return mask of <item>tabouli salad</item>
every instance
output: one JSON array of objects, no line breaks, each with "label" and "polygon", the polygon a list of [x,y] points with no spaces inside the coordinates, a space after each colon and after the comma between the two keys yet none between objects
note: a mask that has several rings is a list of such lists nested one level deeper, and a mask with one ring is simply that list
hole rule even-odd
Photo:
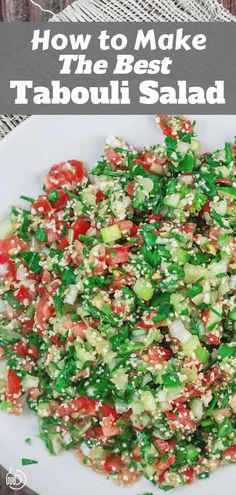
[{"label": "tabouli salad", "polygon": [[142,475],[165,490],[190,483],[199,478],[205,478],[219,466],[236,461],[236,184],[236,146],[226,143],[224,148],[211,153],[200,154],[200,144],[195,138],[194,124],[184,117],[161,116],[156,117],[165,137],[163,144],[137,149],[116,138],[108,139],[103,155],[88,178],[83,162],[73,160],[52,166],[44,181],[43,193],[36,199],[23,196],[31,208],[13,207],[10,216],[0,224],[0,352],[6,367],[0,381],[0,408],[14,414],[20,414],[25,400],[38,417],[41,437],[52,454],[73,448],[84,464],[124,485],[130,484]]}]

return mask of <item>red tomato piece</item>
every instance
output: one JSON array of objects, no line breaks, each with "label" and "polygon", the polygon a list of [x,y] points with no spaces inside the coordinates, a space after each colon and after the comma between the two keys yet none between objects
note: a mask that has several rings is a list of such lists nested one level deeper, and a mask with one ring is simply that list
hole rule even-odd
[{"label": "red tomato piece", "polygon": [[180,475],[184,476],[186,484],[191,484],[194,480],[195,476],[194,469],[193,467],[190,467],[180,473],[182,474]]},{"label": "red tomato piece", "polygon": [[213,333],[208,331],[205,335],[205,339],[206,339],[208,343],[214,346],[216,346],[220,345],[221,341],[221,338],[217,336]]},{"label": "red tomato piece", "polygon": [[97,401],[96,401],[85,396],[81,396],[79,397],[59,406],[56,412],[61,417],[77,412],[88,416],[95,416],[96,414],[96,407]]},{"label": "red tomato piece", "polygon": [[203,381],[210,386],[211,385],[215,383],[220,377],[221,379],[222,374],[219,365],[217,365],[210,369],[205,373]]},{"label": "red tomato piece", "polygon": [[25,287],[24,286],[20,286],[20,287],[17,291],[16,295],[15,296],[17,300],[21,302],[25,300],[25,299],[32,300],[33,297],[29,290]]},{"label": "red tomato piece", "polygon": [[175,463],[176,458],[174,454],[171,454],[167,457],[169,458],[165,461],[159,461],[155,462],[155,467],[159,473],[162,473],[166,471],[171,465]]},{"label": "red tomato piece", "polygon": [[105,459],[105,460],[103,468],[105,473],[116,473],[121,471],[123,466],[123,462],[121,458],[121,457],[110,455]]},{"label": "red tomato piece", "polygon": [[74,235],[74,240],[79,238],[79,235],[86,235],[86,234],[88,230],[91,226],[90,222],[86,221],[88,220],[81,219],[77,219],[71,226],[72,231],[73,229]]},{"label": "red tomato piece", "polygon": [[99,408],[99,412],[102,416],[106,417],[110,417],[115,420],[115,421],[119,419],[121,415],[118,413],[117,413],[115,408],[111,406],[107,403],[105,403]]},{"label": "red tomato piece", "polygon": [[7,396],[10,401],[14,401],[13,400],[18,398],[21,392],[21,380],[13,369],[10,368],[8,371],[7,376]]},{"label": "red tomato piece", "polygon": [[117,166],[121,164],[122,164],[123,160],[122,156],[116,152],[113,148],[110,147],[106,147],[105,152],[105,157],[106,161],[107,161],[113,166]]},{"label": "red tomato piece", "polygon": [[145,221],[148,223],[153,222],[151,221],[156,222],[160,222],[163,218],[163,216],[159,214],[153,214],[149,216],[148,216]]},{"label": "red tomato piece", "polygon": [[63,207],[65,207],[68,201],[72,200],[71,199],[67,193],[64,189],[58,189],[57,192],[58,198],[57,200],[52,202],[52,205],[54,209],[59,210],[63,209]]},{"label": "red tomato piece", "polygon": [[223,451],[223,455],[226,460],[230,460],[232,462],[236,462],[236,444],[234,444],[232,445]]},{"label": "red tomato piece", "polygon": [[28,354],[28,350],[27,345],[20,341],[11,346],[11,349],[16,353],[22,356],[23,357],[27,357]]},{"label": "red tomato piece", "polygon": [[104,417],[101,424],[102,428],[103,434],[106,438],[110,438],[111,437],[119,434],[120,432],[120,430],[115,421],[109,417]]},{"label": "red tomato piece", "polygon": [[45,328],[47,324],[47,320],[52,316],[54,315],[55,311],[53,307],[48,300],[48,296],[46,295],[41,298],[37,304],[36,308],[35,319],[37,325],[43,329]]},{"label": "red tomato piece", "polygon": [[49,173],[45,178],[45,182],[46,190],[50,191],[54,189],[60,189],[66,185],[74,187],[79,183],[85,178],[85,168],[83,162],[75,160],[71,160],[67,162],[63,162],[59,164],[53,165]]},{"label": "red tomato piece", "polygon": [[129,195],[133,197],[135,192],[135,183],[136,182],[132,181],[128,183],[126,187],[126,191]]},{"label": "red tomato piece", "polygon": [[129,255],[128,248],[127,246],[114,246],[106,251],[106,264],[112,267],[118,264],[126,263],[129,259]]},{"label": "red tomato piece", "polygon": [[49,213],[53,211],[53,209],[50,202],[48,200],[46,196],[42,195],[43,196],[39,196],[39,198],[32,204],[31,209],[32,210],[39,214],[43,214],[42,215]]},{"label": "red tomato piece", "polygon": [[26,249],[27,247],[27,243],[21,239],[20,239],[16,236],[12,236],[7,239],[3,240],[0,240],[0,253],[1,255],[7,253],[8,253],[12,250],[22,251]]},{"label": "red tomato piece", "polygon": [[168,442],[162,439],[154,438],[153,437],[153,441],[158,450],[161,454],[163,454],[168,451],[170,447],[169,446]]},{"label": "red tomato piece", "polygon": [[69,243],[67,235],[63,237],[59,243],[57,247],[58,250],[62,250],[66,249],[69,245]]},{"label": "red tomato piece", "polygon": [[98,190],[96,194],[96,202],[100,202],[104,200],[105,198],[105,196],[103,192],[104,191]]},{"label": "red tomato piece", "polygon": [[156,364],[164,362],[169,359],[171,355],[171,351],[167,349],[160,345],[157,346],[149,348],[147,354],[147,361],[151,364]]}]

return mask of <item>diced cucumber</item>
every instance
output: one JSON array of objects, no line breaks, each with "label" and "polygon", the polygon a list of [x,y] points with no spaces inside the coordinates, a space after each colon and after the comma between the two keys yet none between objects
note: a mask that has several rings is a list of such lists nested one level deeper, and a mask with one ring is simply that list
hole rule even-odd
[{"label": "diced cucumber", "polygon": [[114,384],[118,390],[122,390],[123,391],[127,388],[128,382],[128,376],[123,368],[119,368],[113,372],[110,379],[113,384],[114,382]]},{"label": "diced cucumber", "polygon": [[85,204],[91,206],[95,206],[96,204],[96,192],[94,188],[89,187],[85,189],[84,189],[81,194],[82,200]]},{"label": "diced cucumber", "polygon": [[171,253],[173,258],[173,261],[177,262],[184,265],[184,264],[188,263],[190,257],[189,253],[185,250],[181,248],[174,248],[176,249],[171,249]]},{"label": "diced cucumber", "polygon": [[181,394],[183,390],[182,387],[177,387],[175,388],[170,388],[166,389],[166,396],[168,401],[171,402],[173,400],[177,399]]},{"label": "diced cucumber", "polygon": [[153,181],[149,178],[144,177],[140,177],[139,176],[138,181],[142,186],[145,192],[148,194],[153,190],[154,185]]},{"label": "diced cucumber", "polygon": [[222,317],[222,303],[216,303],[210,307],[210,310],[206,326],[207,329],[213,330],[217,324],[221,321]]},{"label": "diced cucumber", "polygon": [[216,203],[212,201],[211,204],[211,209],[221,216],[225,216],[227,212],[227,202],[224,198],[223,200],[216,202]]},{"label": "diced cucumber", "polygon": [[196,347],[196,349],[194,351],[195,354],[198,359],[204,364],[209,360],[210,354],[208,350],[207,349],[200,346],[198,347]]},{"label": "diced cucumber", "polygon": [[234,307],[228,314],[228,318],[231,320],[236,321],[236,307]]},{"label": "diced cucumber", "polygon": [[147,411],[154,412],[156,408],[156,404],[155,399],[153,395],[150,391],[141,391],[140,394],[141,404],[142,402],[145,411]]},{"label": "diced cucumber", "polygon": [[64,299],[64,303],[71,305],[75,305],[74,304],[77,298],[79,290],[77,286],[75,285],[69,285],[67,289],[66,294]]},{"label": "diced cucumber", "polygon": [[15,230],[15,224],[11,221],[10,217],[7,217],[1,221],[0,224],[0,240],[3,240],[7,238],[13,234]]},{"label": "diced cucumber", "polygon": [[101,228],[101,234],[104,242],[107,243],[111,243],[121,238],[122,236],[121,232],[118,225],[116,224],[113,225],[108,227]]},{"label": "diced cucumber", "polygon": [[164,205],[173,208],[177,208],[180,200],[181,199],[181,195],[178,193],[170,195],[164,197],[163,203]]},{"label": "diced cucumber", "polygon": [[203,417],[203,406],[202,401],[200,397],[197,397],[191,400],[191,402],[190,407],[195,419],[198,421]]},{"label": "diced cucumber", "polygon": [[193,283],[200,279],[201,278],[207,278],[209,277],[209,273],[208,270],[200,265],[196,265],[188,264],[188,263],[184,266],[185,276],[184,280],[186,284],[191,283]]},{"label": "diced cucumber", "polygon": [[137,280],[133,288],[135,293],[142,299],[146,301],[148,301],[152,298],[154,291],[154,289],[150,281],[142,278],[141,278]]},{"label": "diced cucumber", "polygon": [[170,300],[171,304],[173,305],[176,313],[180,315],[188,315],[189,313],[189,309],[185,301],[186,298],[185,298],[183,294],[179,293],[173,293],[172,295],[171,293]]},{"label": "diced cucumber", "polygon": [[224,197],[225,196],[231,198],[236,198],[236,188],[232,187],[218,187],[217,190],[217,192],[219,195]]},{"label": "diced cucumber", "polygon": [[190,144],[189,147],[194,153],[198,153],[200,150],[201,145],[199,140],[193,139],[192,139]]},{"label": "diced cucumber", "polygon": [[39,417],[43,418],[44,417],[49,417],[51,413],[51,411],[50,406],[48,402],[42,401],[43,402],[39,402],[37,408],[38,409],[38,413]]},{"label": "diced cucumber", "polygon": [[198,336],[194,335],[192,335],[189,340],[182,345],[183,351],[185,355],[190,355],[194,352],[196,348],[200,346],[200,342]]},{"label": "diced cucumber", "polygon": [[22,386],[25,392],[32,388],[37,388],[39,383],[39,379],[38,377],[27,374],[22,380]]}]

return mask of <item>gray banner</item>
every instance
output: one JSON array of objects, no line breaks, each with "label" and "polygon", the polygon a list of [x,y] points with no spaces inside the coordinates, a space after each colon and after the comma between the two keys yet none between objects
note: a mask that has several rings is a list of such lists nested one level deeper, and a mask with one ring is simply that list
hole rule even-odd
[{"label": "gray banner", "polygon": [[80,23],[48,24],[1,23],[0,31],[0,113],[59,114],[151,114],[155,113],[236,114],[236,24],[224,23]]}]

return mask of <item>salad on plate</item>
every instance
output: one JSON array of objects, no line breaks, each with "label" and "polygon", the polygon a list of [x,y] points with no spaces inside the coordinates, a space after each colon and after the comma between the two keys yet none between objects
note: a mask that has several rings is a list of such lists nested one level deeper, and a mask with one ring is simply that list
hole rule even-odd
[{"label": "salad on plate", "polygon": [[236,461],[236,145],[227,142],[222,150],[201,154],[199,141],[195,138],[195,123],[184,117],[170,117],[162,115],[156,117],[164,135],[164,143],[139,150],[117,138],[109,138],[102,156],[88,177],[83,162],[72,160],[54,165],[44,179],[43,191],[37,199],[22,195],[25,207],[14,206],[9,216],[0,223],[0,353],[3,369],[0,379],[0,409],[8,413],[20,415],[27,405],[38,417],[40,435],[52,455],[71,448],[85,465],[123,485],[129,485],[142,475],[164,490],[192,483],[196,479],[204,479],[218,467]]}]

